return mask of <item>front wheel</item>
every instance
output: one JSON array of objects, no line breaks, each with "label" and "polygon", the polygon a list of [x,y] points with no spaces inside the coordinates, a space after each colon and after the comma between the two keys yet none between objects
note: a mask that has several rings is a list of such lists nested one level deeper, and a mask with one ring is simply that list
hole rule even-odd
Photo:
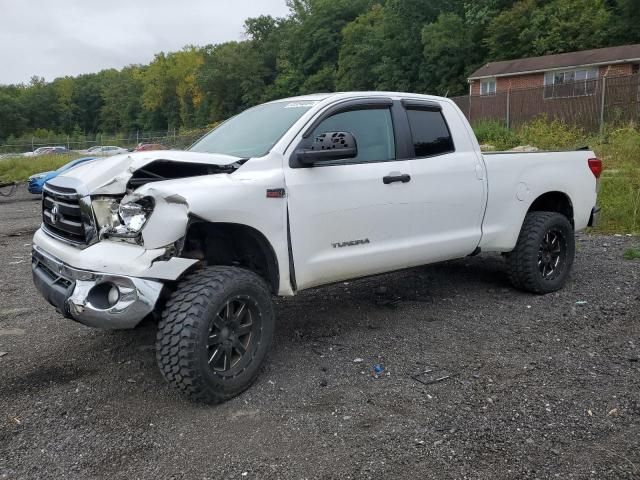
[{"label": "front wheel", "polygon": [[573,263],[575,252],[575,240],[573,227],[565,216],[554,212],[531,212],[526,215],[515,249],[507,257],[507,261],[510,279],[516,288],[538,294],[543,294],[556,291],[563,287],[567,280]]},{"label": "front wheel", "polygon": [[253,383],[268,352],[272,340],[275,322],[270,291],[264,280],[252,272],[234,267],[210,267],[193,274],[182,281],[167,303],[160,322],[156,344],[156,355],[160,369],[165,379],[172,385],[195,400],[213,404],[225,401],[241,393]]}]

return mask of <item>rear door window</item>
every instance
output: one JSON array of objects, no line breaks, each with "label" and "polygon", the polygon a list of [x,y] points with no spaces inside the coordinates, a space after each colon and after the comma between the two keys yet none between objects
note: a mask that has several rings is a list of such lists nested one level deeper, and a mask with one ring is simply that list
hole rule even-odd
[{"label": "rear door window", "polygon": [[434,109],[424,109],[408,108],[407,112],[416,158],[428,157],[450,153],[455,151],[453,140],[449,129],[441,111]]}]

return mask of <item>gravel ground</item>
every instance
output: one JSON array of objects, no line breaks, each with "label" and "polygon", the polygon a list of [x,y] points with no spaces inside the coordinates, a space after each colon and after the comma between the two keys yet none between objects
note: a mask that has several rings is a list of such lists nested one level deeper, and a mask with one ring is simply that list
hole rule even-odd
[{"label": "gravel ground", "polygon": [[[0,199],[0,352],[0,407],[0,478],[151,478],[156,479],[279,478],[461,478],[477,479],[568,478],[621,479],[640,478],[640,261],[623,260],[624,249],[640,244],[639,238],[579,235],[573,278],[562,292],[546,296],[524,295],[509,286],[500,257],[487,255],[340,284],[277,301],[278,329],[270,359],[255,385],[240,397],[214,408],[186,402],[163,382],[154,360],[154,324],[148,323],[133,331],[108,332],[89,329],[61,317],[40,298],[32,284],[29,258],[31,236],[39,222],[39,202],[21,192],[16,198]],[[371,377],[372,365],[381,361],[387,370],[380,379]]]}]

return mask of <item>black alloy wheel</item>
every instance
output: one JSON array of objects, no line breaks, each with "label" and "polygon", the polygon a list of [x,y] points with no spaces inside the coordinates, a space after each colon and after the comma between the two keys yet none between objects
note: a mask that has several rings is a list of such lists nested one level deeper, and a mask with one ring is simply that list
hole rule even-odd
[{"label": "black alloy wheel", "polygon": [[564,260],[566,256],[567,244],[562,232],[554,229],[548,231],[541,242],[538,254],[538,268],[543,278],[550,280],[554,279],[561,273],[564,266]]},{"label": "black alloy wheel", "polygon": [[573,264],[575,253],[575,234],[571,220],[561,213],[542,211],[533,211],[526,214],[515,248],[506,256],[509,276],[512,283],[516,288],[533,293],[544,294],[556,291],[563,287],[567,282]]},{"label": "black alloy wheel", "polygon": [[257,305],[249,296],[239,296],[226,303],[218,313],[211,319],[207,347],[209,358],[208,362],[211,369],[215,372],[224,373],[234,368],[255,345],[254,339],[260,335],[260,317]]}]

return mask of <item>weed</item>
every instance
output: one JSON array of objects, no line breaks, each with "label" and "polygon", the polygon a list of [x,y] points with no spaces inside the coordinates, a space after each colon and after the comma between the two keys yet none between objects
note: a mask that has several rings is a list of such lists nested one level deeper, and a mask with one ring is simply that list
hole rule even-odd
[{"label": "weed", "polygon": [[520,141],[516,133],[505,126],[504,123],[497,121],[484,121],[482,122],[478,122],[474,127],[475,134],[480,144],[493,146],[498,150],[507,150],[515,147],[519,145]]},{"label": "weed", "polygon": [[73,154],[51,155],[46,155],[34,157],[25,157],[23,156],[0,159],[0,180],[7,182],[27,180],[29,176],[38,173],[55,170],[72,160],[80,157],[80,154]]},{"label": "weed", "polygon": [[624,258],[628,260],[640,260],[640,248],[630,248],[626,250],[624,254]]},{"label": "weed", "polygon": [[521,126],[517,133],[522,145],[531,145],[543,150],[567,150],[585,146],[586,136],[583,131],[575,127],[570,126],[556,119],[550,120],[543,116]]}]

